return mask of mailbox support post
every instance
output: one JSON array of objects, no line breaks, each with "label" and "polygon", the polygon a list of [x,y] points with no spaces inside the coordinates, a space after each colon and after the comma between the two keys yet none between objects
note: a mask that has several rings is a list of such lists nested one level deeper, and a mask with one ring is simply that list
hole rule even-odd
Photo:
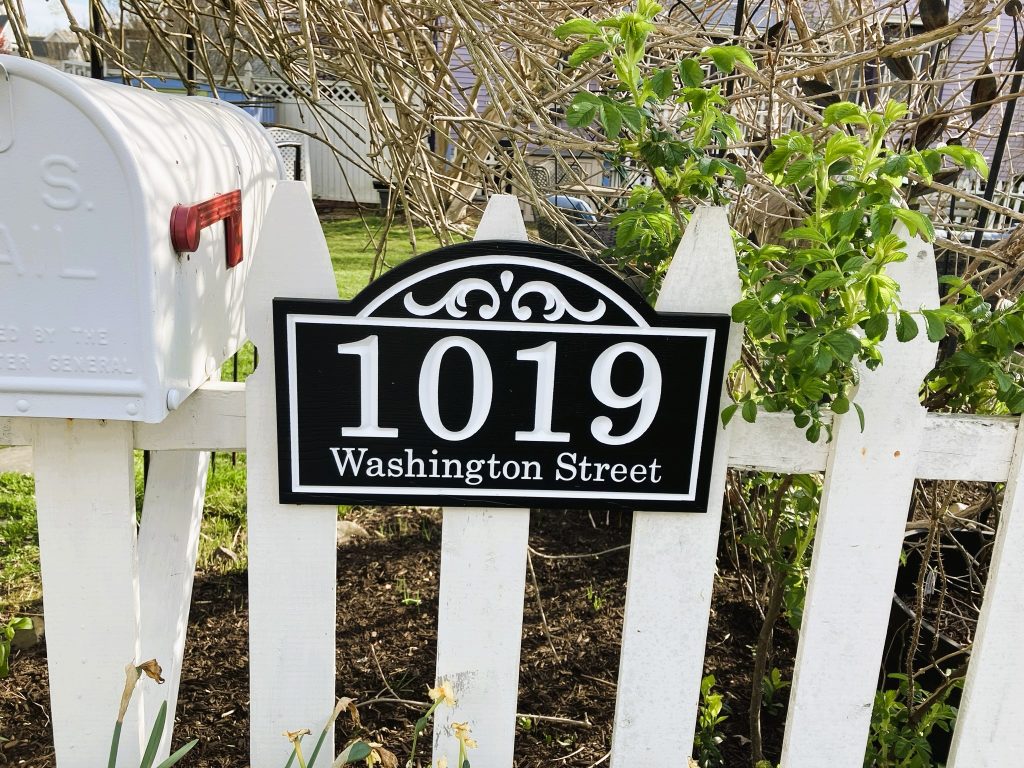
[{"label": "mailbox support post", "polygon": [[135,425],[130,422],[42,419],[32,421],[41,566],[46,610],[47,651],[57,766],[105,765],[128,665],[156,658],[168,684],[160,686],[145,678],[138,683],[122,729],[118,765],[137,765],[161,704],[166,701],[169,709],[157,759],[165,759],[170,750],[210,455],[199,451],[154,451],[140,529],[136,527],[135,476],[133,456]]},{"label": "mailbox support post", "polygon": [[[125,680],[125,665],[139,662],[139,595],[133,459],[133,425],[129,422],[52,419],[38,419],[32,425],[41,567],[46,613],[47,654],[55,749],[59,767],[106,765],[112,733]],[[121,736],[120,765],[139,764],[141,696],[135,695],[127,714]]]},{"label": "mailbox support post", "polygon": [[189,451],[152,451],[139,536],[140,660],[156,658],[162,667],[166,684],[158,687],[147,683],[140,685],[144,712],[144,735],[150,733],[162,702],[167,702],[167,722],[156,758],[157,763],[169,756],[178,694],[210,458],[209,452]]}]

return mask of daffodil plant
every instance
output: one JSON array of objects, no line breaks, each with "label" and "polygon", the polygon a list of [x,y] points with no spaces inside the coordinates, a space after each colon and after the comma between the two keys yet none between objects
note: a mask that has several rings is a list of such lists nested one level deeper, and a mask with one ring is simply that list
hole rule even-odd
[{"label": "daffodil plant", "polygon": [[[450,682],[446,680],[439,683],[437,687],[428,688],[428,696],[431,700],[431,704],[427,711],[415,723],[411,750],[409,759],[406,764],[407,768],[412,768],[415,759],[417,742],[419,736],[425,729],[437,708],[443,704],[450,707],[454,707],[456,703],[453,689]],[[445,758],[440,758],[437,768],[446,768],[447,762]]]},{"label": "daffodil plant", "polygon": [[[155,658],[137,665],[133,662],[125,666],[126,680],[113,733],[108,762],[108,768],[116,768],[120,739],[124,720],[132,697],[139,680],[145,675],[159,684],[163,684],[162,670]],[[147,745],[140,763],[140,768],[153,768],[158,750],[165,728],[167,712],[167,702],[163,701],[160,707],[148,740]],[[160,763],[156,768],[170,768],[179,762],[196,745],[198,740],[192,740]]]},{"label": "daffodil plant", "polygon": [[[355,727],[360,725],[359,715],[354,699],[343,697],[338,700],[332,713],[324,725],[317,742],[307,761],[302,750],[302,741],[305,736],[311,735],[311,731],[305,728],[295,731],[286,731],[283,735],[292,745],[292,752],[284,768],[290,768],[295,764],[302,768],[313,768],[331,727],[343,712],[348,712]],[[364,761],[367,767],[383,763],[383,755],[386,751],[381,744],[361,739],[356,739],[349,742],[332,762],[332,768]]]}]

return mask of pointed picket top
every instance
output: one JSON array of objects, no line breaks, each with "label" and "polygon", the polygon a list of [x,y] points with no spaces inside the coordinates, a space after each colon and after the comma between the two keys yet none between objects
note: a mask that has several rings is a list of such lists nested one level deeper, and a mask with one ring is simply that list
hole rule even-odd
[{"label": "pointed picket top", "polygon": [[718,313],[731,311],[731,300],[723,303],[723,297],[739,297],[740,285],[735,259],[721,256],[733,253],[734,247],[727,209],[719,206],[700,206],[694,212],[677,248],[660,290],[656,308],[662,311],[678,311]]},{"label": "pointed picket top", "polygon": [[[789,768],[817,768],[823,764],[860,765],[864,755],[879,666],[882,657],[894,586],[927,414],[918,397],[923,378],[934,364],[937,345],[928,339],[923,325],[916,339],[901,343],[892,329],[880,346],[885,363],[873,372],[860,367],[860,383],[853,400],[864,409],[865,424],[862,430],[854,410],[834,418],[834,437],[828,460],[801,628],[781,762]],[[938,306],[938,287],[932,247],[900,226],[894,232],[907,242],[907,260],[887,266],[887,273],[901,285],[901,304],[909,313]]]},{"label": "pointed picket top", "polygon": [[489,240],[511,240],[528,241],[528,236],[518,199],[515,195],[500,194],[490,197],[474,237],[474,241]]},{"label": "pointed picket top", "polygon": [[[530,509],[443,508],[439,597],[436,683],[449,682],[455,691],[456,707],[440,706],[434,717],[433,762],[444,758],[454,767],[460,749],[453,723],[467,723],[480,747],[472,752],[472,763],[488,766],[511,766],[514,762],[516,715]],[[473,240],[529,240],[516,196],[509,195],[492,195]]]},{"label": "pointed picket top", "polygon": [[[899,222],[893,233],[906,242],[907,260],[887,265],[886,271],[900,286],[900,301],[902,308],[909,312],[914,312],[923,308],[929,309],[938,307],[938,279],[933,246],[919,237],[910,237],[906,227]],[[895,350],[906,350],[905,346],[897,342],[889,346]],[[923,332],[918,338],[926,336]]]},{"label": "pointed picket top", "polygon": [[[638,511],[634,514],[611,759],[612,768],[634,765],[682,766],[691,753],[698,706],[729,450],[729,432],[719,424],[707,508],[703,514]],[[702,206],[693,214],[666,275],[655,307],[661,312],[728,313],[741,294],[734,246],[726,208]],[[725,365],[727,371],[738,358],[742,339],[742,325],[731,324]],[[719,410],[730,401],[724,390],[709,406]]]},{"label": "pointed picket top", "polygon": [[[289,758],[290,746],[280,733],[305,728],[318,732],[334,705],[336,610],[336,507],[279,504],[272,299],[279,297],[337,298],[336,282],[322,228],[303,182],[281,182],[273,194],[254,253],[245,295],[247,334],[259,352],[259,367],[246,381],[246,417],[249,568],[250,765],[254,768],[277,768]],[[333,744],[332,727],[326,741]]]},{"label": "pointed picket top", "polygon": [[275,297],[301,297],[336,299],[338,295],[329,252],[320,223],[303,182],[280,182],[272,195],[255,248],[246,284],[245,303],[248,338],[255,344],[270,343],[273,337],[271,304]]}]

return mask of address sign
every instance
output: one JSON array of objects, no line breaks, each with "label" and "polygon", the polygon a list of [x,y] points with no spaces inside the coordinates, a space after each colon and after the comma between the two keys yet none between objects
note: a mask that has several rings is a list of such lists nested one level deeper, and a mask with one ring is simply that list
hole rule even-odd
[{"label": "address sign", "polygon": [[512,506],[702,511],[706,504],[729,317],[657,313],[611,271],[565,251],[525,242],[483,241],[440,249],[396,267],[348,302],[275,298],[274,315],[277,370],[280,498],[283,503],[394,503],[455,506]]}]

